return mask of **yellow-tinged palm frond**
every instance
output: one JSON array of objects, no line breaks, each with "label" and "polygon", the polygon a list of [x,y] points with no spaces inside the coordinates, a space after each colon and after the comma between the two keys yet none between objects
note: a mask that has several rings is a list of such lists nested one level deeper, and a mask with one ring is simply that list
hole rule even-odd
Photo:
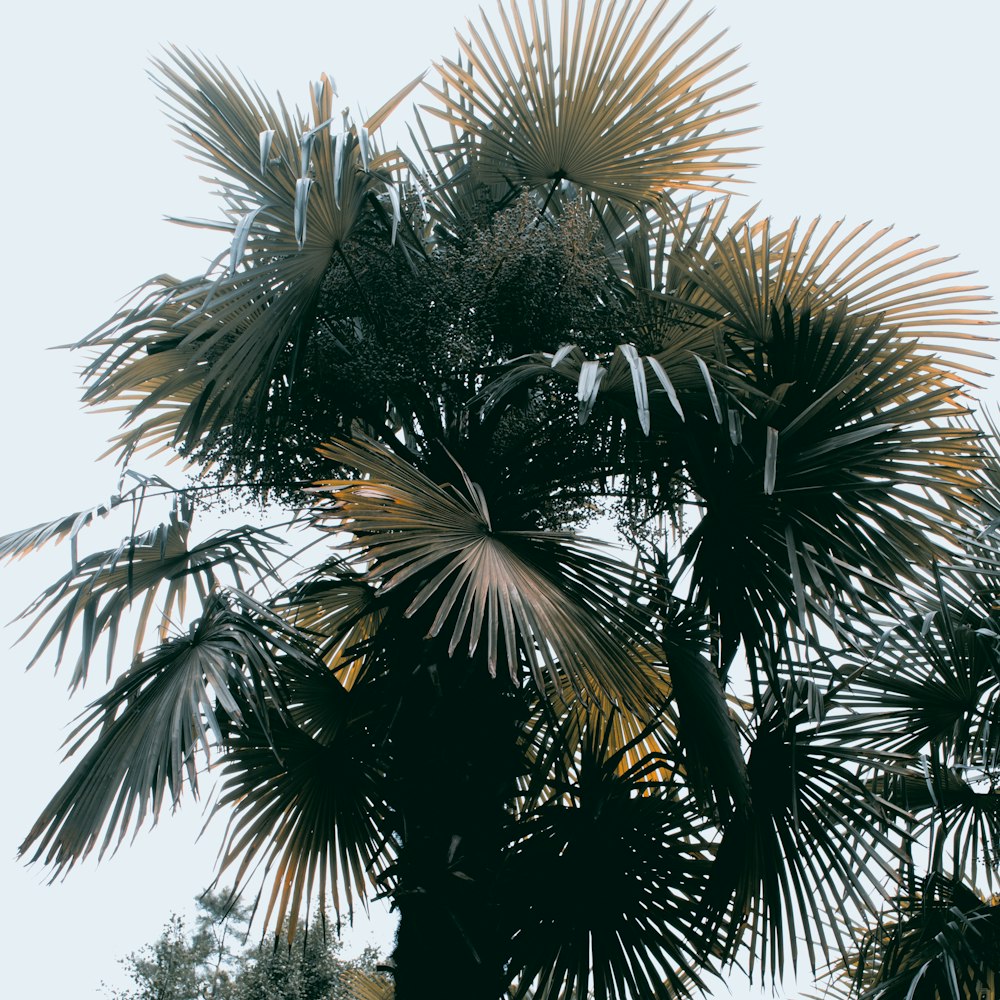
[{"label": "yellow-tinged palm frond", "polygon": [[758,234],[764,223],[753,221],[754,205],[733,220],[730,214],[732,199],[728,196],[707,201],[692,196],[679,203],[664,198],[641,213],[625,212],[608,202],[601,209],[601,225],[606,237],[609,258],[624,284],[632,292],[638,338],[645,344],[656,344],[676,336],[679,329],[694,327],[710,333],[717,329],[720,319],[720,305],[692,274],[691,259],[700,260],[711,253],[717,241],[727,233],[749,225],[753,234]]},{"label": "yellow-tinged palm frond", "polygon": [[[113,511],[125,504],[141,506],[147,495],[147,491],[177,493],[171,485],[158,476],[148,476],[129,470],[119,483],[119,490],[104,503],[17,531],[0,536],[0,559],[19,559],[36,551],[44,545],[69,540],[74,547],[81,532],[99,519],[104,519]],[[126,478],[136,483],[127,490],[121,490]]]},{"label": "yellow-tinged palm frond", "polygon": [[554,189],[565,179],[592,193],[634,204],[650,202],[673,189],[713,189],[744,164],[731,158],[749,150],[732,142],[749,129],[724,130],[721,124],[746,108],[725,106],[750,86],[733,81],[739,71],[725,65],[734,50],[714,49],[723,32],[702,43],[697,37],[708,17],[682,24],[687,5],[663,23],[667,1],[621,3],[562,3],[557,28],[553,27],[547,5],[530,0],[524,4],[498,3],[498,29],[484,16],[482,30],[468,23],[469,38],[459,35],[460,58],[439,63],[442,87],[434,91],[440,105],[427,110],[475,139],[477,161],[485,183],[503,182],[515,190],[527,185]]},{"label": "yellow-tinged palm frond", "polygon": [[[608,753],[617,754],[617,768],[623,773],[641,762],[656,761],[656,765],[643,772],[648,780],[658,782],[670,780],[680,765],[681,757],[676,737],[677,721],[675,709],[671,700],[672,690],[661,652],[652,648],[634,649],[637,669],[649,676],[651,689],[656,685],[657,700],[642,712],[621,711],[612,694],[601,691],[597,684],[588,683],[586,697],[581,697],[578,682],[561,671],[550,680],[540,699],[533,703],[522,728],[525,753],[533,765],[523,784],[525,802],[533,802],[544,793],[544,784],[550,771],[568,766],[577,754],[589,727],[605,726]],[[659,725],[650,725],[650,719],[659,719]]]},{"label": "yellow-tinged palm frond", "polygon": [[[113,439],[105,456],[117,451],[119,461],[124,467],[139,449],[147,449],[155,455],[184,439],[205,386],[206,363],[197,354],[195,344],[184,345],[180,328],[198,309],[191,296],[201,279],[181,281],[169,275],[160,275],[141,288],[134,302],[114,315],[87,343],[94,356],[86,369],[91,383],[83,397],[88,404],[103,411],[122,414],[122,429]],[[132,334],[124,339],[119,332],[126,326]]]},{"label": "yellow-tinged palm frond", "polygon": [[494,674],[502,661],[517,683],[527,669],[543,687],[545,671],[565,670],[583,689],[591,679],[638,710],[656,702],[657,684],[638,667],[630,649],[648,640],[650,611],[637,607],[631,595],[635,594],[635,570],[600,552],[599,544],[565,532],[506,530],[492,523],[485,495],[457,466],[455,472],[463,487],[436,483],[390,450],[365,438],[325,445],[320,452],[339,466],[357,469],[365,479],[321,481],[316,489],[335,498],[328,512],[352,536],[369,564],[368,577],[384,597],[394,591],[405,601],[407,616],[427,617],[429,638],[450,629],[448,648],[451,655],[464,643],[471,658],[483,644],[487,666]]},{"label": "yellow-tinged palm frond", "polygon": [[[974,359],[990,356],[974,345],[988,339],[983,328],[993,324],[994,311],[985,307],[984,286],[965,281],[973,272],[945,267],[955,258],[935,255],[936,246],[920,246],[914,237],[895,238],[890,227],[875,229],[867,222],[847,230],[842,220],[824,229],[817,218],[803,226],[797,220],[785,230],[775,230],[768,218],[754,223],[747,220],[713,242],[713,247],[680,244],[674,252],[681,268],[709,297],[708,302],[725,320],[728,329],[756,343],[769,340],[772,311],[788,302],[797,312],[810,307],[814,312],[844,306],[849,316],[879,320],[881,330],[894,330],[927,358],[928,376],[953,384],[962,383],[962,374],[979,375]],[[947,368],[932,361],[932,357],[947,357]]]},{"label": "yellow-tinged palm frond", "polygon": [[[555,747],[561,747],[571,762],[577,754],[587,728],[602,727],[607,751],[617,756],[620,773],[644,763],[646,780],[662,783],[678,777],[710,814],[728,815],[733,806],[745,807],[750,796],[741,740],[741,720],[746,706],[726,691],[717,671],[702,649],[707,638],[696,621],[678,613],[660,623],[660,643],[656,649],[637,651],[646,661],[636,665],[659,680],[661,701],[642,714],[619,711],[614,699],[590,687],[586,699],[578,696],[568,678],[559,675],[560,688],[546,692],[546,704],[539,706],[523,728],[530,758],[538,762],[533,771],[535,786],[550,771],[541,761]],[[540,790],[529,785],[527,795],[529,802]],[[649,725],[650,718],[658,719],[658,725]]]},{"label": "yellow-tinged palm frond", "polygon": [[377,631],[385,610],[377,605],[377,590],[364,579],[362,573],[343,561],[335,558],[288,591],[276,605],[276,610],[300,631],[312,637],[318,647],[320,656],[329,669],[336,672],[343,687],[350,689],[364,666],[364,657],[359,648]]},{"label": "yellow-tinged palm frond", "polygon": [[342,975],[343,984],[346,988],[348,1000],[394,1000],[395,990],[392,980],[380,974],[366,971],[355,966],[345,970]]},{"label": "yellow-tinged palm frond", "polygon": [[188,634],[170,639],[135,662],[100,699],[91,705],[67,740],[69,756],[91,744],[65,783],[45,808],[19,850],[52,866],[53,879],[89,854],[100,842],[99,855],[119,845],[131,829],[137,830],[147,818],[155,822],[165,802],[175,808],[186,785],[197,796],[199,767],[228,739],[231,727],[253,726],[267,728],[270,714],[279,720],[285,700],[280,662],[310,661],[311,655],[284,624],[247,596],[233,592],[215,593]]}]

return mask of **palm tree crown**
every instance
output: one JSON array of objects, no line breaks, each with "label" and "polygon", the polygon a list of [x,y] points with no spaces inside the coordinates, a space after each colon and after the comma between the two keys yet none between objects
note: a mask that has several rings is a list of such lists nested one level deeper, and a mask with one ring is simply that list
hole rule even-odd
[{"label": "palm tree crown", "polygon": [[[20,848],[58,875],[95,849],[100,855],[214,773],[228,826],[220,863],[244,886],[263,869],[263,921],[292,933],[313,900],[332,896],[338,915],[377,892],[391,897],[401,919],[393,958],[396,997],[670,997],[702,992],[726,962],[777,977],[788,961],[828,968],[838,989],[891,996],[962,996],[995,961],[995,912],[976,891],[996,876],[1000,845],[1000,631],[996,554],[1000,474],[993,433],[976,425],[971,395],[987,312],[981,289],[929,249],[865,225],[779,224],[730,204],[748,150],[744,78],[704,19],[668,2],[501,2],[496,15],[471,24],[430,82],[410,81],[364,122],[339,113],[329,77],[312,84],[305,113],[272,101],[227,68],[175,49],[155,65],[179,142],[211,177],[222,204],[220,252],[203,274],[152,279],[126,307],[82,341],[86,403],[125,415],[113,450],[125,469],[146,451],[180,454],[192,481],[181,489],[136,473],[110,503],[0,538],[0,556],[18,557],[51,541],[72,540],[72,568],[22,613],[43,635],[36,658],[78,648],[70,685],[83,683],[100,648],[111,687],[88,708],[68,741],[77,763]],[[195,498],[227,495],[287,508],[291,519],[269,530],[247,525],[197,541]],[[104,552],[77,553],[88,524],[162,494],[175,498],[167,522]],[[423,86],[411,151],[385,147],[379,132],[395,107]],[[292,527],[307,531],[310,566],[296,576],[280,553]],[[618,533],[617,546],[578,533],[599,517]],[[132,655],[121,668],[117,633],[134,625]]]}]

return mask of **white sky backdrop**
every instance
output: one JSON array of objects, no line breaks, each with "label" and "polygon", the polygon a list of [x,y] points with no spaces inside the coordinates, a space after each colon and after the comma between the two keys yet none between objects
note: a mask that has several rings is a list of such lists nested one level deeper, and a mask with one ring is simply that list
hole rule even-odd
[{"label": "white sky backdrop", "polygon": [[[94,461],[114,426],[108,417],[83,416],[76,405],[75,357],[44,349],[78,339],[109,316],[127,292],[160,271],[187,277],[220,248],[214,239],[162,222],[162,215],[212,216],[215,209],[194,168],[174,144],[146,75],[148,58],[167,42],[190,46],[242,70],[266,91],[305,105],[307,83],[325,70],[335,77],[343,103],[371,110],[440,55],[455,53],[452,30],[477,10],[469,0],[439,0],[423,6],[401,0],[276,3],[145,2],[40,0],[5,14],[0,62],[3,138],[1,166],[7,234],[1,241],[3,389],[0,393],[0,534],[102,501],[114,488],[114,468]],[[716,0],[715,29],[728,26],[754,81],[760,149],[747,196],[784,224],[797,215],[895,224],[900,235],[918,233],[1000,288],[997,101],[1000,96],[999,0]],[[14,860],[17,845],[69,769],[58,764],[67,725],[98,692],[96,683],[70,704],[63,675],[52,680],[49,660],[25,676],[27,643],[4,655],[0,843],[0,936],[5,996],[71,999],[94,997],[102,980],[120,982],[116,959],[156,937],[171,910],[184,910],[210,878],[222,828],[217,824],[193,847],[203,816],[196,802],[99,866],[90,861],[50,888],[41,869],[26,869]],[[0,607],[5,621],[64,569],[67,552],[60,550],[0,572]],[[360,927],[348,943],[352,953],[371,939],[387,949],[391,934],[385,919],[375,930]],[[5,651],[18,634],[6,629]]]}]

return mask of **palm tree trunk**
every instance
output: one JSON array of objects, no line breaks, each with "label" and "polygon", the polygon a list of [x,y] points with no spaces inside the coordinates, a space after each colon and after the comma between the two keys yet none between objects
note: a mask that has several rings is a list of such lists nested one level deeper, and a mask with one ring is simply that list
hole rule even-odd
[{"label": "palm tree trunk", "polygon": [[517,737],[521,700],[508,680],[490,678],[484,664],[444,657],[428,660],[413,673],[393,727],[393,803],[401,844],[395,902],[400,914],[394,957],[397,1000],[494,1000],[502,994],[504,951],[498,920],[498,873],[508,827],[508,810],[520,765]]}]

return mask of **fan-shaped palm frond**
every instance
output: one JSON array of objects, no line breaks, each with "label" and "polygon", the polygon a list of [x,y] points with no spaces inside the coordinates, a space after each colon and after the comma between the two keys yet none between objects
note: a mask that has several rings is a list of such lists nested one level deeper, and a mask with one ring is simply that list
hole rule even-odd
[{"label": "fan-shaped palm frond", "polygon": [[[769,218],[755,223],[746,219],[708,248],[690,243],[677,246],[678,263],[711,299],[730,330],[754,344],[768,342],[773,311],[789,303],[797,313],[810,308],[814,313],[842,306],[850,316],[879,321],[881,330],[896,330],[900,340],[911,341],[928,366],[928,377],[962,385],[960,373],[982,375],[965,360],[990,356],[974,346],[987,338],[981,328],[992,323],[993,311],[982,306],[987,300],[983,285],[964,283],[973,271],[945,269],[953,258],[933,255],[937,247],[916,245],[916,237],[892,238],[891,226],[873,231],[869,222],[844,232],[842,220],[822,231],[818,217],[800,229],[798,220],[783,231],[774,231]],[[947,357],[947,367],[934,359]]]},{"label": "fan-shaped palm frond", "polygon": [[830,623],[836,606],[850,607],[849,618],[857,618],[867,589],[913,577],[962,534],[962,518],[955,510],[971,502],[979,460],[975,430],[956,421],[965,413],[950,389],[926,381],[924,360],[877,323],[847,316],[843,307],[828,313],[797,312],[788,304],[772,313],[770,338],[757,353],[746,376],[715,365],[714,378],[727,390],[718,397],[731,416],[724,426],[708,420],[686,424],[685,467],[691,488],[703,505],[704,515],[683,543],[677,573],[690,571],[693,599],[719,617],[727,660],[735,650],[737,634],[755,649],[765,636],[784,633],[787,616],[805,626],[814,615]]},{"label": "fan-shaped palm frond", "polygon": [[739,71],[724,67],[733,50],[712,51],[722,33],[703,43],[695,40],[707,17],[682,26],[686,6],[664,24],[660,18],[668,3],[595,3],[591,9],[581,0],[572,11],[568,0],[562,3],[558,28],[554,30],[547,7],[530,0],[523,9],[515,3],[498,7],[498,31],[484,16],[482,32],[470,23],[468,39],[459,35],[461,57],[438,64],[443,86],[434,92],[440,104],[427,110],[475,138],[478,166],[486,183],[505,182],[514,190],[526,185],[555,188],[565,179],[596,194],[638,204],[652,201],[671,189],[710,189],[744,164],[729,158],[747,152],[749,147],[731,143],[749,129],[727,131],[719,125],[747,108],[725,106],[749,87],[732,81]]},{"label": "fan-shaped palm frond", "polygon": [[872,783],[881,796],[909,814],[912,833],[926,848],[935,868],[959,872],[974,883],[984,876],[986,885],[994,886],[1000,873],[1000,774],[995,767],[942,764],[936,752],[933,757],[922,754],[910,767],[898,766]]},{"label": "fan-shaped palm frond", "polygon": [[277,658],[308,661],[309,655],[282,622],[244,594],[226,592],[214,594],[188,635],[172,638],[139,660],[87,711],[67,741],[71,756],[93,741],[61,789],[43,811],[19,850],[52,865],[54,878],[90,853],[100,841],[99,855],[122,842],[130,827],[137,830],[148,816],[155,822],[165,801],[176,807],[185,785],[198,794],[198,757],[205,759],[227,739],[231,726],[263,725],[269,712],[285,704]]},{"label": "fan-shaped palm frond", "polygon": [[615,756],[620,774],[642,764],[657,762],[643,773],[653,783],[672,780],[685,766],[678,740],[678,720],[669,675],[660,650],[636,650],[636,657],[644,656],[645,662],[636,666],[659,681],[659,700],[642,713],[621,711],[617,699],[594,684],[589,684],[585,697],[581,697],[578,683],[561,671],[537,697],[531,697],[521,727],[521,745],[529,766],[520,784],[521,811],[543,800],[552,774],[566,775],[576,749],[584,743],[586,733],[600,727],[605,737],[607,754]]},{"label": "fan-shaped palm frond", "polygon": [[841,732],[859,735],[863,729],[874,743],[891,751],[915,754],[932,746],[941,748],[947,758],[964,764],[988,766],[997,757],[999,735],[992,732],[999,720],[994,714],[1000,689],[1000,625],[989,593],[976,595],[972,576],[961,569],[937,568],[934,602],[929,608],[916,600],[908,607],[896,601],[895,610],[873,650],[863,645],[844,659],[853,680],[837,700],[847,712],[839,724]]},{"label": "fan-shaped palm frond", "polygon": [[253,719],[236,729],[223,757],[221,793],[215,809],[230,812],[221,871],[234,866],[238,886],[262,864],[271,886],[263,886],[257,900],[266,899],[264,924],[287,925],[289,937],[294,936],[301,908],[331,892],[339,919],[342,887],[351,913],[356,892],[363,902],[391,857],[393,845],[384,826],[385,808],[381,747],[386,726],[385,705],[372,702],[363,683],[346,690],[332,671],[302,662],[283,672],[288,711],[265,720]]},{"label": "fan-shaped palm frond", "polygon": [[55,643],[57,666],[77,625],[80,629],[80,652],[71,680],[73,688],[86,681],[90,660],[100,637],[107,636],[108,677],[120,626],[127,610],[141,597],[133,645],[136,654],[146,638],[148,625],[158,598],[162,601],[157,628],[161,640],[165,639],[174,614],[183,618],[189,583],[193,582],[200,602],[205,603],[218,583],[220,569],[224,566],[240,589],[244,573],[262,577],[272,574],[271,558],[281,540],[273,534],[251,526],[225,531],[196,544],[189,542],[194,506],[182,495],[166,522],[147,532],[126,537],[116,548],[74,557],[72,569],[42,592],[18,617],[31,621],[25,634],[38,627],[50,614],[53,618],[31,662],[35,663]]},{"label": "fan-shaped palm frond", "polygon": [[646,731],[614,753],[608,749],[613,737],[611,720],[592,720],[578,748],[565,747],[571,757],[564,779],[555,774],[545,796],[514,828],[518,839],[506,857],[503,873],[505,917],[512,933],[510,971],[517,984],[511,991],[518,998],[529,996],[532,983],[546,996],[592,996],[599,1000],[637,996],[662,998],[689,994],[711,968],[698,950],[697,901],[704,887],[710,850],[701,821],[675,789],[650,777],[663,763],[654,752],[646,754],[629,767],[621,766],[626,755],[647,737]]},{"label": "fan-shaped palm frond", "polygon": [[750,964],[780,977],[787,953],[797,963],[799,946],[804,944],[811,967],[834,946],[847,955],[850,935],[846,922],[871,910],[884,882],[895,878],[897,862],[902,858],[900,812],[873,793],[860,778],[855,763],[864,756],[827,739],[801,712],[788,722],[780,722],[775,703],[757,720],[747,766],[750,790],[750,807],[735,810],[723,828],[705,899],[711,934],[722,920],[722,944],[730,958],[737,947],[744,947]]},{"label": "fan-shaped palm frond", "polygon": [[318,490],[333,494],[335,502],[329,511],[351,535],[369,563],[368,579],[379,585],[381,595],[403,592],[407,616],[426,614],[430,637],[450,627],[449,653],[466,643],[470,658],[484,642],[488,667],[494,674],[502,658],[516,683],[526,667],[543,688],[542,666],[553,672],[558,664],[583,684],[591,677],[638,709],[655,703],[657,684],[643,672],[629,650],[644,641],[650,614],[634,604],[635,572],[571,533],[506,530],[492,523],[485,495],[456,467],[456,476],[464,479],[464,491],[436,483],[388,449],[364,439],[326,445],[321,452],[339,466],[356,469],[367,477],[362,480],[334,480],[318,483]]},{"label": "fan-shaped palm frond", "polygon": [[[379,154],[369,134],[389,113],[384,107],[363,125],[334,125],[333,84],[325,76],[313,87],[311,120],[274,105],[230,71],[174,49],[171,62],[156,62],[165,99],[184,148],[216,175],[227,218],[217,223],[197,219],[189,224],[229,233],[230,247],[203,276],[183,282],[154,280],[135,306],[120,313],[79,345],[100,352],[87,370],[87,402],[104,405],[116,401],[125,406],[130,424],[148,407],[160,405],[159,418],[149,420],[124,440],[131,447],[143,433],[192,451],[240,417],[261,427],[268,414],[286,406],[315,326],[317,304],[330,262],[356,230],[361,217],[370,218],[390,245],[400,223],[400,198],[392,172],[400,162],[396,154]],[[136,394],[150,391],[142,406],[127,409]],[[415,80],[392,99],[397,105],[420,80]],[[143,351],[168,354],[156,361]]]},{"label": "fan-shaped palm frond", "polygon": [[[998,585],[995,568],[985,570],[959,557],[952,566],[938,566],[908,585],[902,595],[884,594],[877,617],[817,671],[832,687],[822,728],[827,738],[892,756],[894,764],[869,783],[884,798],[908,813],[911,831],[929,851],[938,868],[951,864],[975,880],[982,865],[991,880],[1000,851],[1000,733],[1000,678],[997,673],[998,637],[995,597]],[[796,663],[793,670],[806,675],[815,665]]]}]

